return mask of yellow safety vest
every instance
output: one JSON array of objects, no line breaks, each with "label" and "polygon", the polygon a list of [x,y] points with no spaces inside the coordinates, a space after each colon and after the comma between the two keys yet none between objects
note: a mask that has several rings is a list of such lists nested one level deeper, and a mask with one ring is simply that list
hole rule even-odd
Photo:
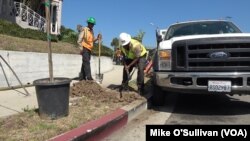
[{"label": "yellow safety vest", "polygon": [[140,57],[146,54],[147,52],[145,47],[138,41],[134,39],[131,39],[130,43],[130,47],[128,51],[122,47],[121,49],[125,56],[126,56],[130,59],[135,59],[136,58],[135,51],[135,47],[139,45],[140,45],[141,49],[141,52]]},{"label": "yellow safety vest", "polygon": [[84,30],[84,34],[82,44],[82,46],[86,48],[91,51],[93,47],[94,38],[94,34],[88,27],[84,27],[83,30]]}]

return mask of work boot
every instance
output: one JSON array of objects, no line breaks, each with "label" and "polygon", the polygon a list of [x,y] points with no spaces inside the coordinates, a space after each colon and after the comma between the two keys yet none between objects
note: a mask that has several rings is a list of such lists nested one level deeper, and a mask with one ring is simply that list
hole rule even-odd
[{"label": "work boot", "polygon": [[91,80],[89,81],[95,80],[91,77],[86,77],[86,80]]},{"label": "work boot", "polygon": [[138,94],[140,95],[144,95],[144,86],[138,85]]},{"label": "work boot", "polygon": [[142,88],[138,89],[138,94],[140,95],[144,95],[145,93],[144,94],[144,89],[140,89]]},{"label": "work boot", "polygon": [[129,91],[128,83],[122,83],[119,89],[120,93],[122,91]]},{"label": "work boot", "polygon": [[79,80],[80,81],[84,80],[84,77],[82,73],[79,73],[78,81]]},{"label": "work boot", "polygon": [[92,81],[95,79],[91,78],[86,79]]}]

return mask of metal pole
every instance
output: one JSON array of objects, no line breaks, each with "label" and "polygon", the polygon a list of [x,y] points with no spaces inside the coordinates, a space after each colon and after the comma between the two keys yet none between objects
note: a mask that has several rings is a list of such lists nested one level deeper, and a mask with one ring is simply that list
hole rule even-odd
[{"label": "metal pole", "polygon": [[22,88],[25,90],[26,94],[26,96],[30,95],[23,85],[18,77],[14,71],[4,58],[0,55],[0,57],[5,63],[9,68],[17,79]]},{"label": "metal pole", "polygon": [[10,85],[5,72],[3,67],[0,61],[0,65],[2,69],[5,79],[7,83],[8,87],[10,87]]}]

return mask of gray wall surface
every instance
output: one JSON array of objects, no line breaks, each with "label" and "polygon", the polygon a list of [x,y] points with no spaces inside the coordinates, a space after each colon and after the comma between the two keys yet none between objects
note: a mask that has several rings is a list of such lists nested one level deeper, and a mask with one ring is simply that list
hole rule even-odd
[{"label": "gray wall surface", "polygon": [[[21,81],[24,85],[28,84],[32,84],[34,80],[42,78],[49,78],[48,59],[48,53],[21,52],[13,51],[0,51],[0,55],[5,59],[15,72]],[[54,54],[54,52],[52,56],[53,62],[53,69],[54,77],[66,77],[71,78],[78,77],[81,67],[82,59],[81,55],[63,54]],[[8,87],[8,82],[12,86],[19,86],[18,81],[14,75],[1,58],[0,59],[0,88]],[[100,60],[101,64],[101,73],[107,72],[113,69],[113,63],[111,58],[102,56]],[[95,76],[98,72],[98,57],[92,55],[91,60],[91,70],[93,78],[95,78]],[[5,75],[3,75],[6,74],[6,78]]]}]

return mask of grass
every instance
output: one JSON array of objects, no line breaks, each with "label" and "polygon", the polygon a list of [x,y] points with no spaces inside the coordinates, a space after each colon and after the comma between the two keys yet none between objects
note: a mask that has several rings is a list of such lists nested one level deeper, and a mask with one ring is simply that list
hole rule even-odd
[{"label": "grass", "polygon": [[97,100],[95,101],[86,97],[82,97],[84,98],[79,99],[73,103],[69,110],[70,114],[66,117],[60,118],[56,120],[41,119],[35,109],[31,109],[27,110],[23,113],[6,118],[0,119],[0,140],[18,140],[41,141],[46,140],[52,137],[77,127],[82,124],[91,120],[94,120],[120,107],[122,105],[115,103],[105,103]]},{"label": "grass", "polygon": [[[48,53],[48,42],[46,41],[32,39],[15,37],[7,35],[0,34],[0,50],[18,51],[27,52],[31,52]],[[52,52],[52,53],[65,54],[78,54],[80,53],[80,49],[75,45],[70,43],[58,41],[59,42],[51,42]],[[105,46],[102,46],[102,50],[101,55],[104,56],[112,56],[113,52],[111,49]],[[95,46],[92,51],[92,55],[98,55],[98,48],[96,44],[93,46]]]},{"label": "grass", "polygon": [[[46,119],[39,116],[38,109],[27,107],[23,108],[24,112],[4,118],[0,118],[0,141],[4,140],[17,141],[44,141],[77,127],[87,122],[98,119],[104,115],[111,113],[111,112],[136,100],[141,100],[145,99],[134,92],[126,93],[121,99],[118,91],[110,90],[105,90],[99,85],[94,82],[82,81],[74,83],[71,88],[69,112],[68,116],[59,118],[55,119],[57,120],[46,118]],[[72,95],[77,93],[79,95]]]},{"label": "grass", "polygon": [[[0,34],[0,50],[20,51],[27,52],[34,52],[47,53],[48,51],[48,46],[47,48],[48,43],[45,41],[30,39],[24,38],[20,38],[6,35]],[[79,54],[79,48],[72,44],[64,42],[52,42],[51,44],[53,53],[68,54]]]}]

